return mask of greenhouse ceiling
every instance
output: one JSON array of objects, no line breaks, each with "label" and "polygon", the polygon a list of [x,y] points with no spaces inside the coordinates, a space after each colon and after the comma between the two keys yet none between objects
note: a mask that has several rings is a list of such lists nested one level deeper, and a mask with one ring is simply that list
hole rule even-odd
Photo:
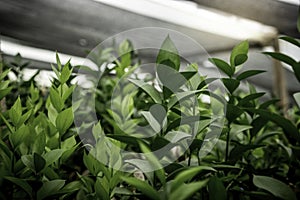
[{"label": "greenhouse ceiling", "polygon": [[[190,36],[200,43],[209,52],[221,51],[230,49],[241,39],[249,38],[256,42],[269,42],[267,41],[262,41],[262,38],[269,39],[272,35],[274,30],[270,26],[274,26],[280,33],[293,36],[297,36],[296,26],[297,12],[297,5],[275,0],[254,0],[250,1],[232,0],[227,1],[217,0],[196,0],[185,5],[182,1],[133,0],[127,1],[107,0],[67,0],[61,1],[57,0],[45,1],[29,0],[31,1],[9,0],[2,0],[0,3],[0,29],[1,35],[16,39],[22,43],[31,46],[53,50],[74,55],[85,56],[85,50],[95,47],[95,45],[113,35],[132,28],[149,27],[161,27],[179,31]],[[148,9],[148,12],[144,12],[143,8],[147,10],[148,6],[157,10]],[[253,35],[245,35],[250,31]],[[196,2],[199,8],[192,4]],[[225,18],[229,19],[224,25]],[[246,27],[251,25],[255,28]],[[211,26],[206,25],[211,22]],[[261,37],[256,35],[261,33]],[[213,18],[214,15],[219,18]]]},{"label": "greenhouse ceiling", "polygon": [[[163,1],[155,0],[133,0],[129,1],[109,0],[57,0],[45,1],[31,0],[27,1],[15,0],[0,0],[0,32],[3,45],[2,50],[9,49],[13,52],[10,44],[27,46],[45,50],[56,51],[75,56],[85,57],[86,51],[92,49],[104,40],[116,34],[130,29],[146,27],[159,27],[174,30],[184,34],[194,39],[211,55],[227,56],[232,47],[242,40],[249,39],[252,48],[260,50],[265,46],[272,45],[272,41],[279,34],[284,34],[300,38],[296,28],[298,8],[298,2],[291,0],[253,0],[249,1],[237,0],[203,0],[183,1],[167,0]],[[203,52],[198,52],[178,40],[180,45],[187,55],[199,62],[203,62],[206,57],[201,58]],[[272,60],[259,56],[260,60],[249,64],[262,64],[266,70],[271,72]],[[159,37],[145,34],[137,37],[135,42],[139,43],[148,42]],[[289,71],[286,69],[289,91],[297,90],[293,83],[294,79],[289,77]],[[263,87],[268,88],[272,87],[272,81],[267,80],[265,84],[261,83]],[[49,62],[44,56],[39,61]],[[22,46],[15,46],[20,52]],[[255,59],[257,54],[252,54]],[[28,59],[32,59],[29,55]]]}]

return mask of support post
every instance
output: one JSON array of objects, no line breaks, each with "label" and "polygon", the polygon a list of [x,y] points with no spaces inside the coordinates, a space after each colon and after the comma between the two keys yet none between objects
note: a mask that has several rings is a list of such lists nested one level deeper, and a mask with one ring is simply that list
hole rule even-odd
[{"label": "support post", "polygon": [[[283,67],[281,62],[279,60],[273,59],[274,64],[273,73],[274,78],[273,79],[273,90],[276,96],[280,98],[280,106],[282,109],[283,115],[286,117],[288,117],[287,110],[288,112],[289,101],[287,88],[286,84],[286,80],[285,71]],[[280,52],[279,43],[277,36],[273,41],[273,45],[275,52]]]}]

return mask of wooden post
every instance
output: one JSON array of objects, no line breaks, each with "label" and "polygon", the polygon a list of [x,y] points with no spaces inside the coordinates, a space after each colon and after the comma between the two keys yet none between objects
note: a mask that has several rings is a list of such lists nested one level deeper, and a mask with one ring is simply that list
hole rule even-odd
[{"label": "wooden post", "polygon": [[[288,117],[287,114],[289,103],[288,93],[286,84],[286,80],[285,71],[283,67],[281,62],[275,59],[273,59],[274,65],[273,71],[274,69],[273,77],[274,75],[273,82],[273,90],[275,94],[279,99],[280,97],[280,106],[285,117]],[[273,41],[273,45],[275,52],[280,52],[278,39],[276,36]]]}]

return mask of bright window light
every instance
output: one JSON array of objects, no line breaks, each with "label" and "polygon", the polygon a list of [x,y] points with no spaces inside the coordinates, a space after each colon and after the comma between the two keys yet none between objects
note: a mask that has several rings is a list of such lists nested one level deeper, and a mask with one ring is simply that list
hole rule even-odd
[{"label": "bright window light", "polygon": [[299,7],[300,3],[299,0],[276,0],[278,1],[287,3],[295,5],[298,5]]},{"label": "bright window light", "polygon": [[93,0],[95,1],[122,9],[145,16],[161,20],[183,26],[198,30],[228,37],[240,40],[244,40],[247,39],[253,41],[264,42],[276,37],[277,31],[274,27],[264,25],[258,22],[235,16],[209,10],[203,7],[199,7],[195,4],[192,4],[181,1],[167,0],[130,0],[126,1],[114,0]]},{"label": "bright window light", "polygon": [[[56,52],[48,50],[42,49],[26,46],[5,40],[0,40],[0,49],[3,54],[7,55],[14,56],[19,53],[20,53],[22,57],[31,60],[40,61],[48,63],[56,63]],[[69,59],[72,66],[79,65],[84,65],[96,70],[98,69],[97,65],[90,60],[86,58],[60,53],[59,52],[59,57],[62,64],[67,63]],[[50,87],[51,85],[51,81],[55,75],[53,71],[41,70],[35,79],[41,86]],[[36,69],[29,69],[25,68],[23,72],[25,76],[25,80],[31,78],[36,71]],[[82,76],[77,78],[73,79],[72,84],[78,81],[82,81],[79,83],[87,85],[88,81]],[[11,72],[9,75],[10,79],[15,80],[16,78]],[[50,70],[50,64],[49,67]]]},{"label": "bright window light", "polygon": [[[48,63],[56,63],[56,52],[48,50],[31,47],[19,44],[5,40],[0,40],[0,49],[4,54],[14,56],[19,53],[20,53],[23,58],[25,58],[33,60],[40,61]],[[58,53],[61,63],[63,64],[67,63],[69,59],[71,59],[70,61],[71,65],[75,66],[78,65],[82,65],[84,64],[89,66],[95,68],[95,64],[89,60],[85,58],[75,56],[61,53]]]}]

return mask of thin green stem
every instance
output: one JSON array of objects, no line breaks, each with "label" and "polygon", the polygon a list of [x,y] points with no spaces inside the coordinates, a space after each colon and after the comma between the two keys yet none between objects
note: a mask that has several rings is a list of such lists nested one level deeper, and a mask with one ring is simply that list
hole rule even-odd
[{"label": "thin green stem", "polygon": [[226,144],[225,158],[225,162],[227,162],[229,157],[229,150],[230,136],[230,123],[227,123],[227,127],[228,131],[227,129]]},{"label": "thin green stem", "polygon": [[192,151],[190,151],[189,154],[188,163],[188,165],[189,167],[191,163]]}]

